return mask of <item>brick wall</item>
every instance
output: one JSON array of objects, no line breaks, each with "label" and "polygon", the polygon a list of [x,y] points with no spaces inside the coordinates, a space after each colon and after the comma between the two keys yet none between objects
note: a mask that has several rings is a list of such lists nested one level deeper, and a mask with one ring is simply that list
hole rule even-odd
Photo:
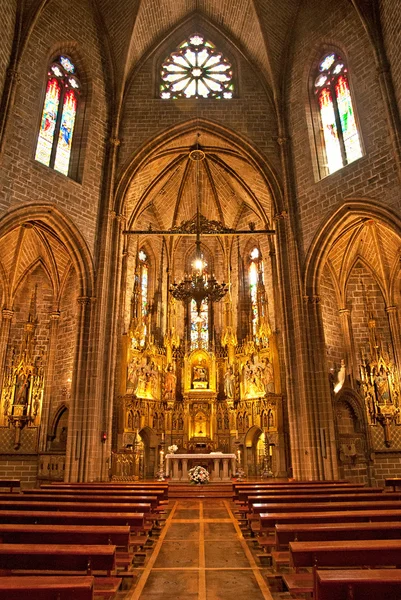
[{"label": "brick wall", "polygon": [[[339,0],[334,4],[328,0],[304,4],[294,34],[293,58],[287,85],[288,95],[288,106],[295,170],[296,191],[300,215],[304,249],[305,251],[325,220],[337,206],[349,197],[367,197],[395,208],[400,207],[399,185],[389,143],[389,134],[371,46],[361,23],[349,2]],[[330,44],[335,44],[347,58],[354,101],[360,124],[364,150],[364,157],[323,179],[316,182],[314,173],[315,153],[309,106],[308,77],[312,65]]]},{"label": "brick wall", "polygon": [[370,353],[369,344],[369,331],[368,322],[370,313],[373,313],[376,323],[376,334],[381,338],[384,351],[392,344],[390,335],[388,319],[385,310],[385,302],[379,287],[366,267],[359,262],[352,271],[347,286],[347,306],[351,311],[351,318],[353,335],[355,343],[355,348],[357,355],[357,360],[360,359],[360,353],[362,348],[364,355]]},{"label": "brick wall", "polygon": [[3,455],[0,459],[0,478],[7,478],[20,479],[22,487],[35,487],[36,483],[38,467],[38,457],[30,455]]},{"label": "brick wall", "polygon": [[0,4],[0,21],[1,25],[0,48],[0,98],[2,93],[6,75],[6,71],[9,65],[14,30],[16,6],[17,4],[16,0],[8,0]]},{"label": "brick wall", "polygon": [[[106,122],[105,88],[102,68],[100,43],[90,8],[87,3],[79,0],[60,0],[46,5],[34,28],[22,60],[14,110],[11,118],[6,151],[0,165],[0,212],[9,208],[28,201],[54,201],[78,226],[89,245],[93,249],[102,176]],[[76,64],[86,97],[84,132],[83,136],[84,168],[82,183],[78,183],[46,167],[34,160],[38,130],[42,108],[44,87],[46,82],[48,61],[59,51],[69,53]]]},{"label": "brick wall", "polygon": [[336,298],[334,286],[330,272],[326,264],[322,274],[319,291],[321,299],[323,325],[324,327],[326,350],[326,357],[329,368],[340,368],[341,360],[345,358],[345,349],[338,309],[339,310],[338,302]]},{"label": "brick wall", "polygon": [[[238,72],[239,76],[237,87],[240,97],[231,100],[211,101],[206,99],[162,100],[158,98],[156,81],[161,63],[175,48],[175,41],[164,45],[165,50],[156,61],[153,56],[148,59],[135,76],[126,95],[121,133],[121,144],[119,156],[120,165],[126,165],[136,150],[154,136],[178,124],[193,118],[204,118],[227,127],[254,143],[264,153],[275,168],[280,168],[278,148],[274,138],[277,134],[274,111],[256,72],[251,68],[249,64],[237,55]],[[214,42],[219,46],[219,39],[215,37]]]},{"label": "brick wall", "polygon": [[379,3],[385,48],[390,65],[393,82],[398,103],[399,110],[401,113],[401,47],[399,42],[401,27],[401,4],[392,0],[381,0]]}]

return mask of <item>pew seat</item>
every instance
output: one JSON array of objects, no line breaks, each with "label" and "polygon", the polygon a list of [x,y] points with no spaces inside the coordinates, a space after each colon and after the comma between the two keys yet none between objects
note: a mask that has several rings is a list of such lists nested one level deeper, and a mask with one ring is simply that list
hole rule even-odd
[{"label": "pew seat", "polygon": [[96,574],[94,581],[95,595],[107,598],[112,598],[118,590],[121,584],[121,578],[113,576],[116,566],[116,547],[111,545],[52,545],[30,544],[0,544],[0,571],[3,576],[20,575],[55,575],[67,572],[71,575],[81,574],[86,575]]},{"label": "pew seat", "polygon": [[321,571],[317,570],[315,576],[315,600],[395,600],[401,598],[401,569],[373,569],[371,570],[337,570]]},{"label": "pew seat", "polygon": [[0,487],[1,489],[8,488],[10,493],[12,493],[15,488],[20,489],[21,487],[21,481],[17,479],[0,479]]},{"label": "pew seat", "polygon": [[25,600],[30,597],[34,600],[74,600],[93,600],[94,596],[94,578],[91,576],[70,576],[65,575],[61,576],[8,576],[0,577],[0,597],[9,600]]}]

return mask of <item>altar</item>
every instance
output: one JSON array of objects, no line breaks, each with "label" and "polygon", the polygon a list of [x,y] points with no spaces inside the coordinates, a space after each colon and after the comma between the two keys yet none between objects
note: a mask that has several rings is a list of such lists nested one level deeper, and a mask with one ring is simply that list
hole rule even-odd
[{"label": "altar", "polygon": [[228,454],[217,452],[205,454],[166,454],[166,475],[171,477],[171,481],[188,481],[188,470],[193,467],[198,465],[205,466],[209,472],[211,481],[229,481],[232,476],[236,473],[236,458],[235,454]]}]

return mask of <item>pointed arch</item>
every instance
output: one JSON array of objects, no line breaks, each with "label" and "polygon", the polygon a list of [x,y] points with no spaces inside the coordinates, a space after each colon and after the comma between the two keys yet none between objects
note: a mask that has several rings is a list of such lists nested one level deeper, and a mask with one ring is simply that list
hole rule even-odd
[{"label": "pointed arch", "polygon": [[332,246],[334,242],[346,227],[354,226],[359,222],[365,222],[371,219],[379,220],[401,239],[401,219],[398,213],[373,201],[369,198],[351,198],[343,202],[322,222],[309,248],[305,263],[303,290],[305,296],[318,296],[321,274]]},{"label": "pointed arch", "polygon": [[55,234],[65,247],[71,259],[78,276],[79,290],[79,296],[92,297],[94,293],[94,267],[92,257],[83,235],[69,217],[64,214],[61,210],[52,203],[27,203],[22,206],[10,210],[0,218],[0,238],[16,228],[27,223],[29,223],[45,231],[49,229]]}]

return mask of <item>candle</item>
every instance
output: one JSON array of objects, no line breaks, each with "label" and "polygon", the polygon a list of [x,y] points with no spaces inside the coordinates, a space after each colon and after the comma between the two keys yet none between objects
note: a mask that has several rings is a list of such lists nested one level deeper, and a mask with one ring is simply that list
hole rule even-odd
[{"label": "candle", "polygon": [[161,436],[162,441],[164,441],[165,437],[164,431]]}]

